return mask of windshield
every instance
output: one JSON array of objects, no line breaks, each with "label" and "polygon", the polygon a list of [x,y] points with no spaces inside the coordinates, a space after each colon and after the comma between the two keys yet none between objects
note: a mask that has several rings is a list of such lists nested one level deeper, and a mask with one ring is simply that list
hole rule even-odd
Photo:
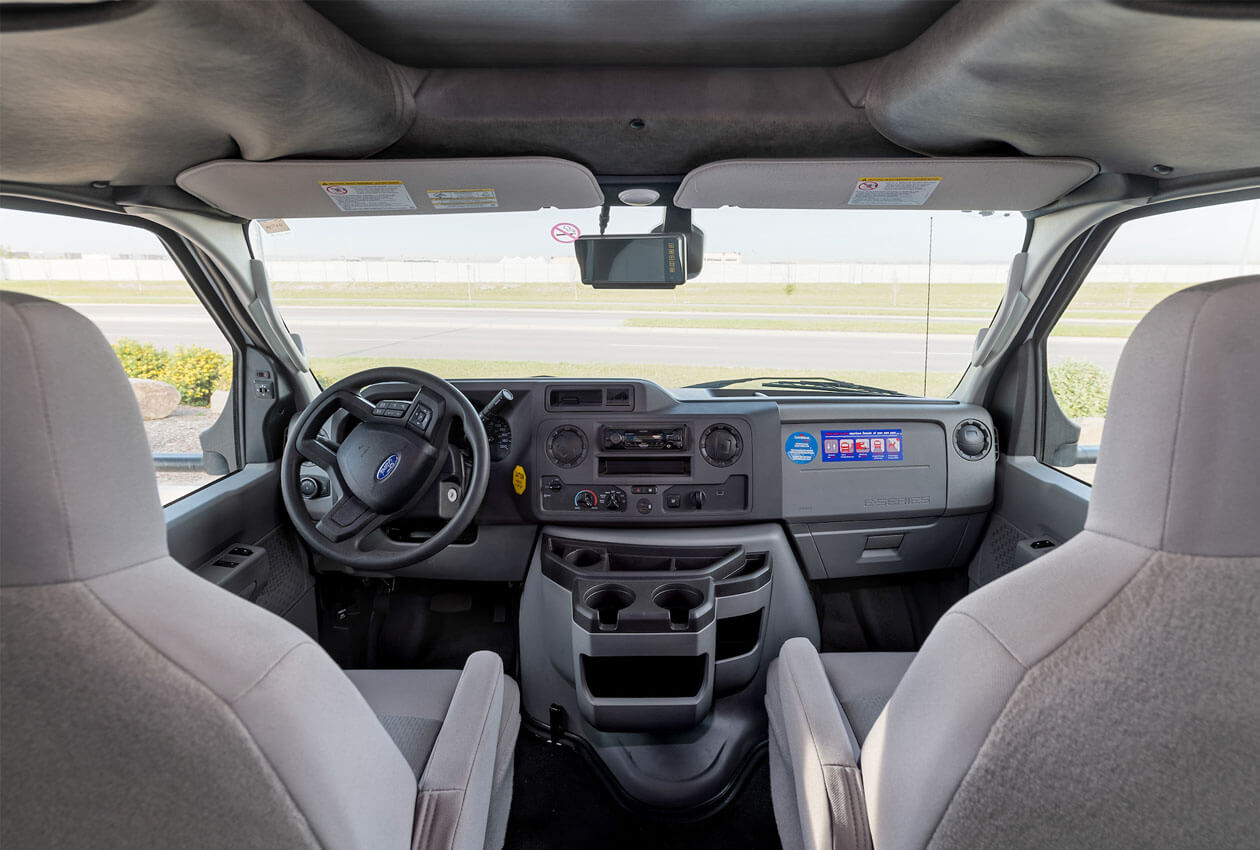
[{"label": "windshield", "polygon": [[[861,392],[865,386],[903,394],[938,396],[951,392],[969,362],[977,329],[987,327],[1002,296],[1010,258],[1021,248],[1026,223],[1020,214],[907,211],[796,211],[727,209],[695,211],[692,222],[705,232],[704,261],[700,276],[673,290],[598,290],[581,284],[571,239],[599,232],[599,210],[291,220],[253,228],[255,247],[267,264],[275,301],[291,330],[300,335],[321,384],[365,368],[388,364],[418,367],[451,379],[542,376],[646,378],[669,388],[702,384],[787,391]],[[662,208],[614,208],[607,233],[647,233],[663,222]]]}]

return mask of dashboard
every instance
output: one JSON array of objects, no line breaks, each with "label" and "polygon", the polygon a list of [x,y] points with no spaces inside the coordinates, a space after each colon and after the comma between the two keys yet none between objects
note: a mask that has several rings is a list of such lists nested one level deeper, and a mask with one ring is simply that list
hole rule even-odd
[{"label": "dashboard", "polygon": [[[492,459],[490,483],[468,551],[496,538],[495,557],[512,549],[507,540],[527,541],[542,525],[660,528],[781,522],[793,539],[802,568],[812,578],[832,578],[948,567],[973,551],[992,501],[997,448],[992,421],[985,409],[944,399],[774,396],[703,389],[666,390],[649,381],[534,378],[504,381],[470,380],[454,382],[480,409],[506,388],[513,399],[486,417]],[[399,397],[398,388],[382,385],[364,393],[375,400]],[[432,565],[442,575],[441,562],[461,555],[457,544]],[[467,575],[466,569],[451,564],[450,575]]]}]

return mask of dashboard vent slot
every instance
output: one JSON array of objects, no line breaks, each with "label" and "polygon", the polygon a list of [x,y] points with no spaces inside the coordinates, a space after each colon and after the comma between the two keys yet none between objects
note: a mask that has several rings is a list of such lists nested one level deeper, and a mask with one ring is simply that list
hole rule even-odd
[{"label": "dashboard vent slot", "polygon": [[609,409],[632,410],[634,406],[634,389],[632,385],[601,387],[579,386],[552,386],[547,389],[547,407],[552,410],[597,409]]},{"label": "dashboard vent slot", "polygon": [[609,407],[622,407],[627,408],[632,407],[633,397],[632,387],[627,386],[606,387],[605,395],[606,405]]},{"label": "dashboard vent slot", "polygon": [[549,407],[554,408],[599,408],[603,406],[603,390],[598,388],[558,388],[554,387],[549,390]]}]

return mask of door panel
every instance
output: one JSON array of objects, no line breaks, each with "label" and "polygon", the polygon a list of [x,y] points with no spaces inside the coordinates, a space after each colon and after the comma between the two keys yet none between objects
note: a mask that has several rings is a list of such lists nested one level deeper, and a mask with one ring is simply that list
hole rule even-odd
[{"label": "door panel", "polygon": [[995,504],[982,543],[968,569],[969,589],[974,590],[1038,557],[1074,536],[1083,529],[1089,503],[1090,487],[1081,482],[1028,456],[1004,456],[997,463]]},{"label": "door panel", "polygon": [[278,463],[255,463],[165,507],[168,543],[172,556],[197,574],[289,620],[314,637],[316,629],[314,582],[308,556],[289,524],[279,493]]}]

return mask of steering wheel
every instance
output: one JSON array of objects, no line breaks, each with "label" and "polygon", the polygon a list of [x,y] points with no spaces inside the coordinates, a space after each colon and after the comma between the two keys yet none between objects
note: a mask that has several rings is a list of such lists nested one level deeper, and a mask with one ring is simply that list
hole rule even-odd
[{"label": "steering wheel", "polygon": [[[317,552],[341,564],[370,571],[393,571],[429,558],[454,541],[471,523],[483,501],[489,476],[490,453],[486,434],[476,409],[463,393],[445,380],[424,371],[399,367],[384,367],[358,372],[331,385],[312,401],[290,429],[281,461],[281,487],[284,505],[299,535]],[[411,511],[436,484],[449,452],[451,423],[458,417],[472,449],[471,472],[465,476],[462,461],[455,464],[456,477],[464,478],[444,491],[443,497],[460,503],[439,532],[419,543],[400,543],[387,537],[381,526]],[[318,522],[311,516],[298,486],[304,460],[319,466],[334,483],[341,497]],[[410,401],[369,401],[359,391],[366,386],[394,381],[419,388]],[[355,424],[337,446],[320,434],[322,427],[340,410]]]}]

